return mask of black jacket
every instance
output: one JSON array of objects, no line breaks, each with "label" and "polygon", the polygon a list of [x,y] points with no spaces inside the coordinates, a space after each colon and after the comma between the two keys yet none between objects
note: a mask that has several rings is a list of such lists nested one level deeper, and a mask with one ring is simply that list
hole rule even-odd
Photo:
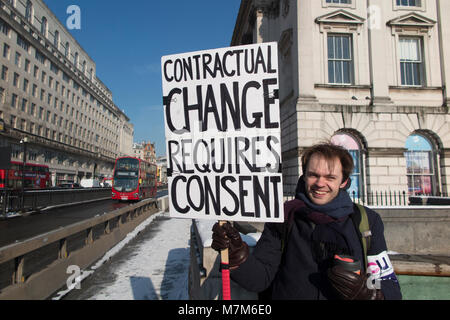
[{"label": "black jacket", "polygon": [[[326,274],[327,265],[317,258],[316,245],[312,239],[312,234],[316,225],[299,214],[295,214],[291,232],[283,253],[281,249],[283,234],[283,224],[275,223],[266,223],[262,234],[253,251],[244,263],[231,272],[232,279],[244,288],[253,292],[262,292],[271,285],[271,299],[333,299],[337,298],[329,286]],[[386,270],[380,279],[381,289],[386,299],[401,299],[400,287],[392,268],[386,268],[390,263],[386,253],[387,249],[384,236],[384,227],[380,216],[373,210],[366,208],[372,234],[370,246],[368,253],[369,259],[375,267],[379,266],[381,270]],[[342,221],[334,223],[334,227],[344,237],[347,244],[354,257],[360,261],[364,261],[362,245],[350,215]],[[293,210],[293,201],[287,201],[284,206],[285,210]]]}]

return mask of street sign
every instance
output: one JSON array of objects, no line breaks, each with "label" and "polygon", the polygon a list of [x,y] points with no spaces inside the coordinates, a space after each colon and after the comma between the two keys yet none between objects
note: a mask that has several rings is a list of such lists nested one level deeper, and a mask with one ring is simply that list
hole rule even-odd
[{"label": "street sign", "polygon": [[237,221],[272,222],[283,222],[283,198],[281,164],[280,117],[278,93],[278,54],[277,43],[273,42],[193,52],[164,56],[161,61],[166,141],[168,182],[170,215],[173,217]]}]

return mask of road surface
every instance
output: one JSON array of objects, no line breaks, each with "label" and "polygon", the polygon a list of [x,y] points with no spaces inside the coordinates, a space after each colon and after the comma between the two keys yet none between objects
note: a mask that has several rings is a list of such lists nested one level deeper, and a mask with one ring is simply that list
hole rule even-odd
[{"label": "road surface", "polygon": [[[1,247],[28,239],[75,223],[89,219],[95,216],[104,214],[129,205],[134,202],[122,202],[110,200],[104,200],[56,208],[45,210],[40,213],[26,216],[20,216],[8,219],[0,220],[0,247]],[[157,198],[167,195],[167,190],[160,190],[157,194]]]}]

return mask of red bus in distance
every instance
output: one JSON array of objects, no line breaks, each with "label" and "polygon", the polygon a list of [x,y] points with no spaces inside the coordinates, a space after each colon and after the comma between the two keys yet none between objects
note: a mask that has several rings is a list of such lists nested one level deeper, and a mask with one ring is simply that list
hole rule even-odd
[{"label": "red bus in distance", "polygon": [[112,200],[141,200],[147,198],[156,196],[157,186],[156,176],[157,170],[156,164],[149,163],[141,159],[133,157],[121,157],[116,159],[113,175],[112,190]]},{"label": "red bus in distance", "polygon": [[[48,166],[38,164],[26,163],[24,171],[24,189],[43,189],[51,187],[51,178]],[[7,170],[4,169],[0,169],[0,189],[4,189],[6,187],[9,189],[18,190],[22,188],[22,175],[23,163],[19,162],[11,161],[11,168]]]}]

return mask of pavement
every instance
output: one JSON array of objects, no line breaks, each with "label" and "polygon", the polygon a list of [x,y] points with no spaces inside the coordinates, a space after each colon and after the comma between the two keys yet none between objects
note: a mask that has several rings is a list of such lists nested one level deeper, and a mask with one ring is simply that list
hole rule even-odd
[{"label": "pavement", "polygon": [[189,299],[188,292],[189,249],[190,231],[192,223],[190,219],[174,219],[169,217],[167,213],[160,213],[147,220],[108,253],[98,262],[88,270],[84,270],[78,280],[85,277],[81,282],[73,283],[72,289],[64,288],[50,299],[56,300],[185,300]]}]

